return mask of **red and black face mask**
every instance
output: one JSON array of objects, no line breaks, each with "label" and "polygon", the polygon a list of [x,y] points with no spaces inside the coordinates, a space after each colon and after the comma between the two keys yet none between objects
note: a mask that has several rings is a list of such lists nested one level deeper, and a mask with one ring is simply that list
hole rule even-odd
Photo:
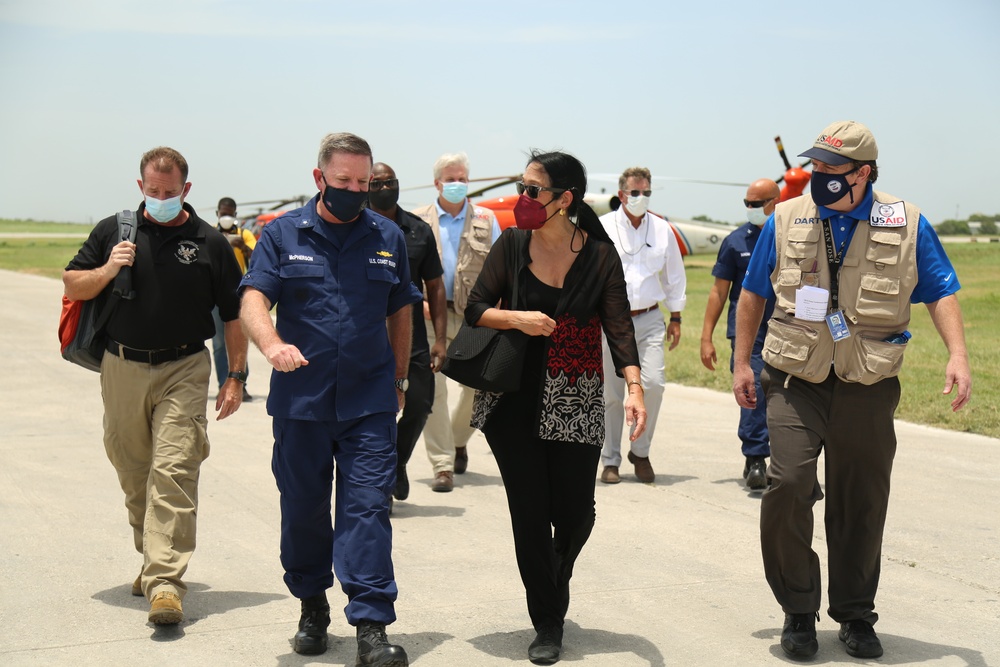
[{"label": "red and black face mask", "polygon": [[537,200],[531,198],[525,194],[521,194],[513,209],[516,225],[518,229],[529,230],[537,230],[544,226],[544,224],[557,213],[546,216],[546,206]]}]

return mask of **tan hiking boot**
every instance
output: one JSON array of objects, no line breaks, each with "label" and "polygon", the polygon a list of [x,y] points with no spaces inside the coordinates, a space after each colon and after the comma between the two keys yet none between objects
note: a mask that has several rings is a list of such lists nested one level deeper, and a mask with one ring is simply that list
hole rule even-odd
[{"label": "tan hiking boot", "polygon": [[158,625],[171,625],[180,623],[183,619],[183,614],[181,600],[179,596],[175,593],[170,591],[162,591],[155,594],[151,601],[148,619],[151,622]]}]

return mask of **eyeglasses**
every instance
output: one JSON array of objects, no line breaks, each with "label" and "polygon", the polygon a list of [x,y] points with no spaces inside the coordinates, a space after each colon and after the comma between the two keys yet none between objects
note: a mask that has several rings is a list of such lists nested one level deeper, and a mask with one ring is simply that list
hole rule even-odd
[{"label": "eyeglasses", "polygon": [[371,180],[369,184],[369,190],[394,189],[398,189],[399,183],[398,178],[390,178],[392,179],[378,180]]},{"label": "eyeglasses", "polygon": [[650,197],[652,193],[652,190],[639,190],[635,189],[628,191],[623,191],[624,194],[631,197],[638,197],[641,195],[646,197]]},{"label": "eyeglasses", "polygon": [[744,203],[747,208],[759,208],[763,207],[768,203],[773,200],[773,198],[764,200],[756,201],[744,199]]},{"label": "eyeglasses", "polygon": [[521,181],[515,182],[515,184],[518,195],[525,194],[532,199],[537,199],[540,192],[544,191],[549,192],[556,196],[560,195],[566,191],[566,189],[553,188],[533,185],[527,185]]}]

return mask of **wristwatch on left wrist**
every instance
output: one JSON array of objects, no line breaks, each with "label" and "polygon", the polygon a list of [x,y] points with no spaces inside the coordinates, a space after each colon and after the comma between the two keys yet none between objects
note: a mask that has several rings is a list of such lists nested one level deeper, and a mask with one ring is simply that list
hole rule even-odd
[{"label": "wristwatch on left wrist", "polygon": [[227,377],[230,378],[235,379],[241,383],[246,384],[248,376],[248,372],[246,370],[242,371],[233,371],[229,372]]},{"label": "wristwatch on left wrist", "polygon": [[400,391],[405,393],[408,390],[409,384],[408,378],[396,378],[394,381],[395,388]]}]

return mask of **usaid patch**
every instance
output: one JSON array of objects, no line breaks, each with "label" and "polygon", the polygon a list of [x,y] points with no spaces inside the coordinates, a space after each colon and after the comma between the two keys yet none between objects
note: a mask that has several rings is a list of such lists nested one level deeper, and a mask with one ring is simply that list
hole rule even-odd
[{"label": "usaid patch", "polygon": [[904,205],[902,201],[890,204],[886,203],[882,203],[875,201],[873,205],[870,216],[870,225],[874,227],[902,227],[906,226],[906,221]]}]

